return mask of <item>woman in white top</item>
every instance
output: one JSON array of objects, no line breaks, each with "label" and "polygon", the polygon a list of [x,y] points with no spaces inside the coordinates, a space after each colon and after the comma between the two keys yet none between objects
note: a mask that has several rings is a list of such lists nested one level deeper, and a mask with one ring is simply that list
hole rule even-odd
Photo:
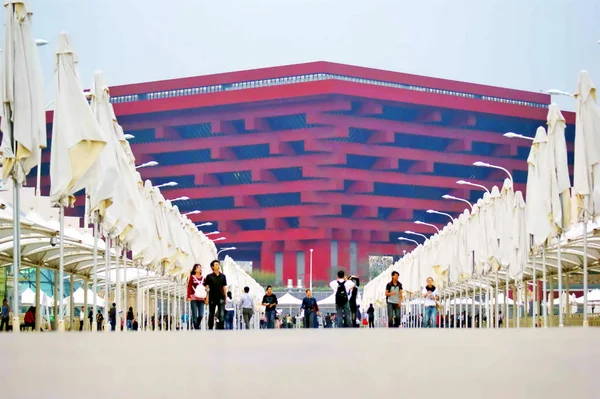
[{"label": "woman in white top", "polygon": [[204,285],[204,278],[202,274],[202,268],[200,264],[195,264],[192,268],[188,282],[187,295],[187,301],[190,301],[191,305],[193,329],[200,330],[201,323],[204,315],[204,307],[207,297]]},{"label": "woman in white top", "polygon": [[425,309],[424,311],[424,315],[423,328],[436,328],[437,316],[437,306],[438,293],[437,289],[433,284],[433,278],[429,277],[427,279],[427,283],[423,290],[424,304]]}]

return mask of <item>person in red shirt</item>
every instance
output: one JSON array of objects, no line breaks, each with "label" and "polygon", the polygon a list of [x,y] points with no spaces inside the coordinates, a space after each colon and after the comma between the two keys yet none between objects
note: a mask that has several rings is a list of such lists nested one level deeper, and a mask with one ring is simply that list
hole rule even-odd
[{"label": "person in red shirt", "polygon": [[24,327],[31,327],[33,330],[35,327],[35,306],[34,308],[33,306],[29,308],[24,317]]},{"label": "person in red shirt", "polygon": [[204,306],[207,299],[206,290],[204,283],[204,278],[202,274],[202,268],[200,264],[195,264],[191,271],[187,289],[187,301],[190,301],[191,307],[193,328],[196,330],[200,330],[201,323],[204,315]]}]

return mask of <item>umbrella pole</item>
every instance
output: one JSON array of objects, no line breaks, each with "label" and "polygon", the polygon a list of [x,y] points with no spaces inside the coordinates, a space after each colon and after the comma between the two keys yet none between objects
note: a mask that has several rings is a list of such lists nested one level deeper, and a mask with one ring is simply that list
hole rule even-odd
[{"label": "umbrella pole", "polygon": [[158,273],[155,273],[154,280],[154,324],[153,331],[158,331]]},{"label": "umbrella pole", "polygon": [[542,263],[543,295],[542,302],[543,322],[544,328],[548,328],[547,312],[548,314],[547,303],[547,289],[546,284],[547,286],[546,265],[546,257],[545,246],[542,249]]},{"label": "umbrella pole", "polygon": [[118,333],[120,332],[120,316],[121,304],[120,281],[120,275],[119,271],[120,263],[120,248],[119,243],[120,242],[116,241],[115,250],[116,248],[116,256],[115,271],[116,275],[115,284],[115,296],[114,294],[116,307],[115,314],[115,332]]},{"label": "umbrella pole", "polygon": [[473,286],[472,301],[471,312],[471,328],[475,328],[475,311],[476,307],[475,303],[476,291],[476,286]]},{"label": "umbrella pole", "polygon": [[[93,278],[93,290],[93,296],[92,300],[93,304],[93,316],[96,316],[97,310],[97,282],[98,252],[98,234],[99,236],[98,227],[98,212],[94,212],[93,229],[94,240],[93,255],[93,272],[92,270]],[[93,332],[97,331],[97,324],[92,317],[91,330]]]},{"label": "umbrella pole", "polygon": [[138,331],[141,331],[140,326],[141,314],[140,312],[141,308],[141,304],[140,283],[140,267],[139,263],[136,269],[137,271],[137,275],[136,302],[136,319],[138,322]]},{"label": "umbrella pole", "polygon": [[60,301],[59,304],[58,325],[57,329],[60,333],[65,331],[63,312],[64,298],[64,233],[64,206],[60,204],[59,209],[59,288],[59,295],[58,300]]},{"label": "umbrella pole", "polygon": [[499,305],[498,301],[499,293],[499,280],[498,271],[496,271],[495,276],[495,286],[494,290],[495,300],[494,312],[495,318],[494,328],[499,328]]},{"label": "umbrella pole", "polygon": [[584,228],[583,233],[583,296],[583,307],[584,305],[583,314],[583,327],[589,327],[588,316],[588,256],[587,249],[588,245],[587,240],[587,217],[585,217],[583,225]]},{"label": "umbrella pole", "polygon": [[13,275],[13,301],[11,309],[12,311],[12,319],[13,333],[17,333],[20,332],[19,303],[19,274],[21,257],[20,236],[20,184],[13,175],[13,269],[12,267]]},{"label": "umbrella pole", "polygon": [[536,256],[535,252],[533,252],[532,257],[533,262],[532,283],[533,283],[532,288],[533,297],[532,298],[532,328],[536,328],[537,303],[537,286],[536,288],[537,280],[536,275],[537,273]]},{"label": "umbrella pole", "polygon": [[558,239],[557,255],[558,271],[558,286],[559,308],[559,327],[564,327],[564,311],[563,307],[562,288],[562,263],[561,240],[559,234]]},{"label": "umbrella pole", "polygon": [[[505,322],[504,324],[505,328],[508,328],[508,324],[509,320],[508,316],[509,310],[508,298],[509,296],[509,283],[508,266],[506,269],[505,279],[504,308],[505,312],[503,316]],[[514,304],[513,306],[514,309]],[[513,302],[514,303],[514,299]]]},{"label": "umbrella pole", "polygon": [[479,318],[478,322],[480,330],[482,328],[483,308],[483,292],[481,275],[479,275],[478,277],[479,283]]},{"label": "umbrella pole", "polygon": [[105,305],[103,311],[104,326],[103,327],[105,332],[109,332],[110,328],[108,316],[108,310],[110,305],[109,302],[109,271],[111,255],[110,248],[110,237],[105,233],[105,283],[104,287],[105,295]]}]

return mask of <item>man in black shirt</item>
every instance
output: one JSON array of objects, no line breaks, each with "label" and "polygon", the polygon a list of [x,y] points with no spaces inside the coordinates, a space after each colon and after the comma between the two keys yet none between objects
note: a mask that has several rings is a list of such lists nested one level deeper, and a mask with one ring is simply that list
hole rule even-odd
[{"label": "man in black shirt", "polygon": [[226,277],[220,270],[220,264],[218,260],[213,260],[211,263],[211,268],[214,272],[205,277],[204,284],[207,289],[207,294],[206,303],[208,303],[209,307],[208,329],[211,330],[214,328],[215,312],[216,310],[217,323],[216,330],[224,330],[225,318],[225,300],[227,292],[227,282]]},{"label": "man in black shirt", "polygon": [[272,288],[269,284],[267,287],[266,296],[265,294],[262,301],[262,305],[265,306],[265,314],[267,321],[267,329],[274,329],[276,311],[276,307],[278,303],[277,298],[272,292]]}]

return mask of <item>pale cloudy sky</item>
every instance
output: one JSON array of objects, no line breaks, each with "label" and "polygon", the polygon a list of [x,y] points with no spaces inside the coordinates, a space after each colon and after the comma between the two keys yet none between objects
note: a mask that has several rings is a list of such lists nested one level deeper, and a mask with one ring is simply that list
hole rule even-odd
[{"label": "pale cloudy sky", "polygon": [[[79,53],[81,78],[88,84],[96,70],[103,70],[110,84],[121,84],[320,60],[331,61],[445,78],[535,91],[553,88],[574,91],[578,70],[587,69],[596,83],[600,82],[600,0],[259,0],[30,0],[30,7],[34,12],[34,28],[36,37],[52,41],[50,45],[40,49],[49,100],[53,95],[53,54],[56,37],[61,30],[69,32]],[[558,98],[559,105],[567,109],[573,109],[570,98]]]}]

